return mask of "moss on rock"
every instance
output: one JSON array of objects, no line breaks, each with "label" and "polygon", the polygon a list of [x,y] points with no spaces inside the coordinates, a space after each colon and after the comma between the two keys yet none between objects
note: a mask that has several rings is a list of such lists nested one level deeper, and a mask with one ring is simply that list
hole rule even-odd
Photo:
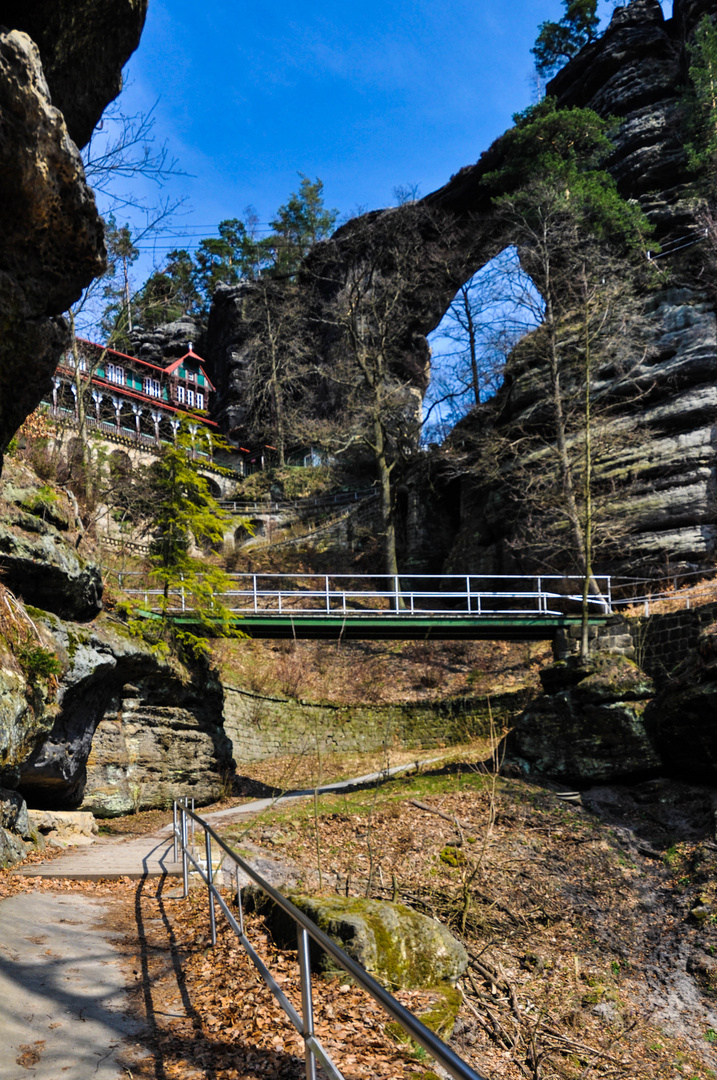
[{"label": "moss on rock", "polygon": [[[443,925],[401,904],[369,899],[291,895],[292,902],[307,915],[333,940],[380,982],[391,989],[431,988],[444,983],[453,984],[466,969],[468,958],[464,948]],[[278,907],[270,905],[265,914],[275,940],[284,946],[295,947],[296,933],[294,922]],[[326,973],[335,974],[344,971],[312,941],[312,962],[317,969]]]}]

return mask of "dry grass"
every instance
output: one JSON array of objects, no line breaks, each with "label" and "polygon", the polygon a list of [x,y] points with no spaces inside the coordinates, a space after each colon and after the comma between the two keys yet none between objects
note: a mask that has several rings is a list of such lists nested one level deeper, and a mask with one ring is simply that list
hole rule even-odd
[{"label": "dry grass", "polygon": [[346,704],[387,704],[438,700],[467,695],[481,695],[539,688],[538,672],[549,660],[551,651],[548,643],[467,642],[336,642],[308,641],[283,642],[243,640],[216,642],[213,655],[225,681],[265,695]]},{"label": "dry grass", "polygon": [[[684,921],[703,885],[701,877],[685,875],[684,859],[670,856],[670,865],[631,850],[615,832],[580,807],[567,806],[540,786],[479,773],[477,759],[466,756],[459,772],[408,777],[373,791],[321,798],[318,821],[311,803],[276,809],[240,832],[242,842],[250,841],[298,865],[307,892],[316,888],[319,850],[325,890],[401,900],[449,925],[465,942],[472,960],[461,986],[465,999],[453,1045],[482,1076],[537,1080],[677,1080],[711,1080],[717,1067],[709,999],[686,989],[679,957],[691,949],[709,954],[717,942],[715,927]],[[700,874],[710,877],[717,858],[708,843],[698,847]],[[686,846],[694,867],[696,846]]]},{"label": "dry grass", "polygon": [[618,611],[627,617],[638,617],[655,614],[664,614],[693,607],[697,607],[710,603],[717,602],[717,577],[704,577],[685,585],[677,586],[673,583],[655,590],[654,595],[645,594],[645,599],[626,606],[619,606]]}]

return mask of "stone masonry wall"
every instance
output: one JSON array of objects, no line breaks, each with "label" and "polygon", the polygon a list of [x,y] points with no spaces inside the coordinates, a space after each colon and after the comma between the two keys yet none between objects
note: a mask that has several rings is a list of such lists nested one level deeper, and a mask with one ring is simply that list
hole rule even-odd
[{"label": "stone masonry wall", "polygon": [[648,615],[629,620],[628,627],[634,643],[636,663],[658,683],[664,682],[681,662],[697,647],[698,639],[703,630],[717,619],[717,602],[694,608],[685,608],[671,613]]},{"label": "stone masonry wall", "polygon": [[[590,635],[593,646],[628,657],[659,684],[664,683],[680,663],[697,647],[698,639],[703,630],[717,619],[717,602],[694,608],[686,608],[663,614],[649,614],[632,618],[616,615],[599,628],[591,626]],[[557,634],[554,645],[555,660],[560,660],[579,651],[580,627],[574,627]]]},{"label": "stone masonry wall", "polygon": [[489,699],[480,697],[392,706],[341,706],[262,696],[252,691],[225,685],[224,729],[232,744],[237,770],[241,774],[241,764],[276,756],[315,752],[317,743],[323,753],[335,751],[348,752],[377,750],[383,747],[424,748],[460,742],[477,735],[488,735],[492,718],[499,729],[511,722],[513,715],[525,707],[529,696],[525,691]]}]

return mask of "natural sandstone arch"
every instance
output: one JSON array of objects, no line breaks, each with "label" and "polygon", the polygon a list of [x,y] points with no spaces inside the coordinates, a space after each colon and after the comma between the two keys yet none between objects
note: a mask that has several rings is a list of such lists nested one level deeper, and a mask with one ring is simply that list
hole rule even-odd
[{"label": "natural sandstone arch", "polygon": [[[639,475],[638,494],[626,494],[617,484],[616,504],[634,532],[629,557],[645,567],[710,563],[717,548],[713,494],[717,487],[717,456],[712,442],[713,409],[717,407],[712,373],[717,362],[717,325],[713,301],[704,288],[709,276],[696,250],[671,260],[679,270],[680,293],[668,290],[652,297],[652,336],[649,348],[660,361],[651,365],[652,388],[649,405],[636,418],[650,445],[637,462],[614,460],[616,476],[631,471]],[[458,287],[514,239],[497,227],[491,199],[506,192],[495,190],[487,176],[501,167],[508,143],[503,135],[472,165],[460,170],[443,188],[408,206],[371,212],[349,222],[311,252],[299,276],[298,292],[313,325],[326,328],[315,349],[327,369],[341,353],[341,343],[332,327],[331,307],[363,266],[378,265],[376,296],[396,288],[399,276],[392,272],[390,252],[393,238],[409,227],[413,232],[413,263],[401,265],[402,337],[393,355],[398,379],[422,394],[426,383],[428,350],[425,336],[438,326]],[[664,244],[696,228],[696,205],[687,188],[693,179],[686,166],[683,96],[689,36],[704,13],[717,17],[717,0],[675,0],[673,18],[666,21],[658,0],[636,0],[615,10],[607,31],[570,61],[546,87],[561,108],[589,107],[604,117],[621,117],[608,166],[623,197],[637,199],[656,228],[656,239]],[[218,419],[225,430],[241,431],[244,421],[242,384],[251,365],[251,346],[242,323],[242,307],[253,288],[248,282],[237,289],[219,288],[210,316],[207,351],[216,373]],[[430,570],[442,564],[451,570],[495,573],[502,569],[511,540],[500,536],[500,522],[486,522],[484,494],[468,468],[462,482],[463,529],[452,549],[431,553]],[[506,385],[489,411],[491,418],[517,419],[523,404],[511,385],[509,364]],[[323,404],[328,415],[337,406],[328,390]],[[630,561],[610,565],[626,569]]]}]

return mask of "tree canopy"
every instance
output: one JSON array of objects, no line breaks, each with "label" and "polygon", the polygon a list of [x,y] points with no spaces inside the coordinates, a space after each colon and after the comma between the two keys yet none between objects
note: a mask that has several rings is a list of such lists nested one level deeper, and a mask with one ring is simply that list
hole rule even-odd
[{"label": "tree canopy", "polygon": [[[696,171],[710,170],[713,174],[713,167],[717,159],[717,29],[709,16],[705,14],[695,31],[693,42],[688,48],[690,59],[689,72],[691,87],[687,100],[688,110],[688,126],[690,139],[687,145],[689,166]],[[710,177],[712,185],[714,180]]]},{"label": "tree canopy", "polygon": [[333,232],[338,212],[324,206],[323,181],[301,176],[300,190],[291,194],[285,204],[279,207],[269,224],[273,231],[264,237],[259,234],[257,214],[253,207],[246,207],[243,218],[225,219],[218,224],[218,236],[201,239],[194,254],[184,248],[171,251],[164,266],[154,271],[133,299],[135,322],[148,329],[187,314],[202,318],[208,314],[213,294],[220,282],[230,285],[263,277],[285,277],[294,275],[310,248]]},{"label": "tree canopy", "polygon": [[563,0],[565,15],[557,22],[548,20],[540,24],[538,36],[531,51],[535,58],[536,69],[540,75],[547,76],[568,61],[587,44],[598,37],[599,16],[597,14],[597,0]]},{"label": "tree canopy", "polygon": [[501,139],[503,153],[501,167],[484,177],[484,183],[499,197],[514,197],[519,200],[532,182],[548,179],[550,183],[559,187],[574,208],[578,209],[584,229],[624,247],[640,248],[648,231],[644,216],[636,205],[622,198],[613,179],[602,166],[613,148],[609,135],[611,124],[592,110],[580,108],[558,109],[555,99],[548,98],[513,117],[515,124]]}]

